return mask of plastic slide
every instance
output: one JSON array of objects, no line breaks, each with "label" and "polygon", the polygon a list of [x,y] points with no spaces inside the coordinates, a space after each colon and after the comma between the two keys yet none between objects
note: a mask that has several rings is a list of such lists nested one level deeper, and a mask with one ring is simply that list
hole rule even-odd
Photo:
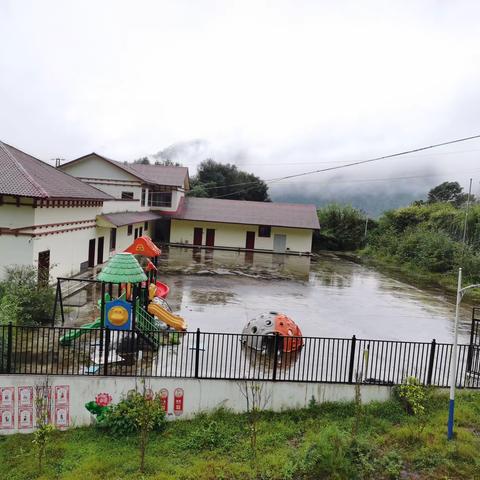
[{"label": "plastic slide", "polygon": [[178,331],[185,331],[187,327],[185,320],[181,317],[171,313],[166,310],[159,305],[152,303],[148,304],[147,312],[153,315],[171,327]]},{"label": "plastic slide", "polygon": [[93,322],[88,324],[83,325],[77,329],[70,331],[60,338],[59,341],[62,346],[68,346],[72,340],[78,338],[89,330],[99,328],[101,327],[101,319],[99,318]]},{"label": "plastic slide", "polygon": [[151,301],[155,297],[159,297],[164,299],[168,296],[169,290],[169,286],[161,282],[157,281],[156,284],[151,283],[149,286],[149,298]]}]

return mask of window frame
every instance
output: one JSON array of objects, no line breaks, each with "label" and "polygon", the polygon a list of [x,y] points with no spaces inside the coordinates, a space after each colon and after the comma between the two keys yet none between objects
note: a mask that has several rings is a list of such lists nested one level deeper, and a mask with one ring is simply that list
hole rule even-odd
[{"label": "window frame", "polygon": [[134,192],[128,191],[122,191],[121,194],[121,199],[124,200],[135,200],[134,196]]},{"label": "window frame", "polygon": [[[268,225],[259,225],[258,228],[258,237],[263,238],[271,238],[271,231],[272,227]],[[265,228],[266,230],[266,231],[264,230]]]},{"label": "window frame", "polygon": [[133,232],[133,225],[127,225],[127,236],[131,236]]}]

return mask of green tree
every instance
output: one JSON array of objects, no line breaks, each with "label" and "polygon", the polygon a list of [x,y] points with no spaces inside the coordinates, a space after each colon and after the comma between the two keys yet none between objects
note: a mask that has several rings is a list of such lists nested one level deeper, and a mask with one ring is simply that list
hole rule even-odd
[{"label": "green tree", "polygon": [[[449,182],[447,181],[431,189],[428,194],[428,203],[445,202],[450,202],[457,206],[460,206],[468,200],[468,194],[463,193],[463,189],[458,182]],[[474,201],[473,195],[471,195],[469,200]]]},{"label": "green tree", "polygon": [[[359,210],[349,205],[330,204],[317,210],[320,224],[320,232],[314,236],[314,245],[316,248],[332,250],[355,250],[361,247],[365,240],[365,230],[367,219],[365,215]],[[368,228],[373,228],[375,224],[374,220],[368,219],[370,227]]]},{"label": "green tree", "polygon": [[236,165],[230,164],[222,164],[211,159],[207,159],[200,164],[198,168],[197,173],[191,180],[191,189],[189,193],[190,196],[260,201],[270,201],[267,184],[255,175],[238,169]]},{"label": "green tree", "polygon": [[150,165],[151,164],[149,158],[145,156],[134,160],[133,163],[136,164]]}]

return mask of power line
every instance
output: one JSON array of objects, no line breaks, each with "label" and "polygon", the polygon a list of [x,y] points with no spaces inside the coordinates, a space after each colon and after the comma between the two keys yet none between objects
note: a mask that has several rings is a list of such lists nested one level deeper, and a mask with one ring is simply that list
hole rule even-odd
[{"label": "power line", "polygon": [[[267,184],[289,179],[330,171],[341,169],[364,164],[371,163],[419,152],[444,146],[450,145],[480,138],[480,134],[476,135],[443,142],[426,146],[381,156],[359,161],[351,162],[345,164],[313,170],[271,179],[265,180],[263,182]],[[253,182],[245,182],[228,185],[228,187],[232,187],[250,185],[258,185],[257,181]],[[227,186],[213,186],[209,187],[204,187],[205,190],[211,190],[223,188]],[[220,198],[240,193],[245,190],[237,191],[229,194],[220,196],[214,198]]]},{"label": "power line", "polygon": [[[274,183],[288,179],[297,178],[318,173],[336,170],[379,161],[406,155],[444,146],[472,140],[480,138],[480,134],[476,135],[443,142],[400,152],[364,160],[352,162],[336,166],[329,167],[285,176],[271,179],[263,181],[267,184]],[[249,188],[240,190],[226,194],[213,197],[214,198],[223,198],[254,189],[258,182],[244,182],[242,183],[228,185],[228,187],[251,185],[255,185]],[[209,190],[223,188],[227,186],[213,186],[211,187],[205,187],[205,190]]]}]

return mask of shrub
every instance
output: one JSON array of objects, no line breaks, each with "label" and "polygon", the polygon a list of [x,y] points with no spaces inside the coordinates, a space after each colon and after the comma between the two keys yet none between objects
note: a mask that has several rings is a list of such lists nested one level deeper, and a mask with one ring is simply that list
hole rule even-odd
[{"label": "shrub", "polygon": [[408,377],[404,383],[395,387],[395,391],[396,395],[404,406],[408,414],[418,416],[423,416],[426,412],[426,407],[428,400],[428,388],[420,384],[420,382],[414,377]]},{"label": "shrub", "polygon": [[52,314],[55,294],[53,288],[47,284],[37,284],[38,272],[36,268],[29,266],[14,266],[6,268],[6,278],[0,284],[0,324],[5,324],[10,321],[17,325],[29,325],[41,323],[50,319]]},{"label": "shrub", "polygon": [[349,205],[330,204],[317,210],[318,215],[321,228],[320,233],[315,236],[314,241],[315,247],[331,250],[355,250],[361,247],[364,242],[365,227],[366,217],[361,211]]},{"label": "shrub", "polygon": [[135,391],[128,394],[126,398],[122,399],[118,404],[112,405],[102,412],[104,419],[102,423],[108,429],[116,436],[130,435],[137,433],[141,429],[140,421],[141,413],[144,409],[150,418],[152,426],[151,430],[159,432],[163,431],[166,425],[165,413],[161,404],[160,397],[157,395],[150,399],[140,393]]}]

